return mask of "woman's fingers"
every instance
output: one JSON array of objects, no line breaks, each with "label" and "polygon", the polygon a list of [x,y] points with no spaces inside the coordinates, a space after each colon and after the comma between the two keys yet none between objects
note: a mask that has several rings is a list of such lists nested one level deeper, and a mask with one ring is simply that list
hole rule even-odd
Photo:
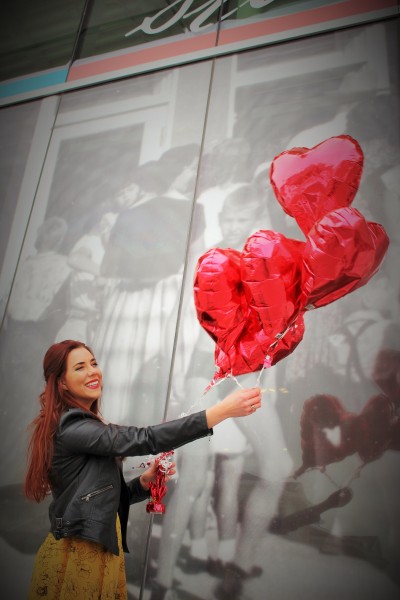
[{"label": "woman's fingers", "polygon": [[251,388],[243,390],[245,394],[247,401],[246,403],[247,413],[249,415],[255,412],[261,407],[261,392],[260,388],[256,387],[257,388]]},{"label": "woman's fingers", "polygon": [[231,416],[247,416],[251,414],[261,407],[261,390],[257,387],[253,388],[241,388],[232,393],[230,397],[234,407],[233,410],[236,414]]},{"label": "woman's fingers", "polygon": [[248,414],[251,414],[261,407],[261,392],[260,388],[256,387],[257,388],[251,388],[244,390],[245,394],[247,398],[247,403],[246,405],[248,410]]}]

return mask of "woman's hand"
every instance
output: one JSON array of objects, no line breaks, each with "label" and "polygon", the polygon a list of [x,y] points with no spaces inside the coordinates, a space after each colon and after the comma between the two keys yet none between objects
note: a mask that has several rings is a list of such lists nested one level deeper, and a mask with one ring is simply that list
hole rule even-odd
[{"label": "woman's hand", "polygon": [[[158,463],[155,459],[150,465],[150,467],[144,471],[140,477],[140,482],[144,490],[148,490],[151,483],[155,483],[156,481],[158,469]],[[173,461],[169,467],[168,471],[165,475],[165,483],[176,473],[175,469],[176,465]]]},{"label": "woman's hand", "polygon": [[230,394],[217,404],[206,410],[206,415],[208,427],[211,428],[227,418],[234,417],[240,417],[247,416],[254,413],[257,409],[261,407],[261,392],[260,388],[256,387],[257,388],[239,389]]}]

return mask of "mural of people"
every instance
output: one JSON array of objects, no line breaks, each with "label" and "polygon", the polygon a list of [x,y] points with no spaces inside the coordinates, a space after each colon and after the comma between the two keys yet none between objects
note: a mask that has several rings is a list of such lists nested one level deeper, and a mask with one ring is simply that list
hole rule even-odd
[{"label": "mural of people", "polygon": [[[179,296],[186,250],[187,234],[192,212],[192,198],[196,169],[196,147],[191,147],[180,153],[184,160],[174,162],[174,170],[170,165],[170,151],[167,157],[142,165],[132,177],[133,183],[123,190],[116,201],[122,207],[111,230],[100,269],[100,275],[110,281],[104,289],[103,310],[98,322],[92,346],[98,348],[99,360],[109,373],[108,383],[104,389],[104,408],[106,416],[111,420],[123,420],[133,413],[140,424],[159,414],[161,406],[154,403],[154,394],[165,387],[169,366],[165,359],[171,354],[171,338],[168,349],[162,346],[162,333]],[[140,397],[139,404],[133,401],[136,392]],[[117,392],[119,399],[118,405],[113,400]]]},{"label": "mural of people", "polygon": [[[15,273],[12,296],[3,298],[6,316],[0,331],[2,391],[0,539],[2,589],[24,598],[26,577],[46,527],[45,511],[27,510],[18,493],[23,476],[26,432],[43,381],[34,357],[61,336],[88,339],[106,376],[102,399],[105,420],[146,425],[214,404],[238,385],[229,378],[201,396],[213,373],[213,343],[197,322],[191,289],[197,260],[210,246],[238,245],[234,230],[244,224],[242,205],[250,206],[249,183],[257,187],[258,200],[269,212],[259,212],[249,229],[270,229],[299,240],[302,235],[294,219],[285,214],[270,188],[269,169],[275,156],[293,146],[310,147],[333,135],[354,135],[365,153],[364,175],[353,205],[372,220],[382,223],[391,240],[383,265],[363,289],[305,315],[305,336],[296,351],[262,374],[263,406],[244,428],[235,421],[224,424],[212,438],[177,451],[178,474],[168,485],[165,515],[146,516],[141,507],[132,507],[129,533],[136,551],[126,556],[128,591],[130,598],[245,600],[279,600],[290,596],[305,600],[326,594],[346,600],[398,600],[399,494],[398,391],[399,259],[398,33],[396,20],[387,19],[243,51],[53,95],[53,121],[38,119],[34,137],[17,157],[30,160],[18,172],[6,204],[24,216],[18,229],[26,244],[10,254],[11,236],[5,254],[7,291]],[[361,467],[359,452],[293,477],[302,464],[304,429],[315,399],[336,397],[344,412],[362,417],[367,430],[372,420],[385,425],[385,407],[394,406],[393,436],[388,447]],[[326,426],[315,438],[340,448],[339,428]],[[45,248],[29,250],[42,222],[47,230]],[[229,193],[242,189],[247,194],[227,211],[221,210]],[[141,468],[125,460],[123,466],[127,480]],[[2,152],[7,169],[14,157],[6,143]],[[237,379],[241,385],[253,385],[258,374]],[[42,118],[48,103],[37,100],[39,111]],[[24,128],[24,122],[14,117],[13,128]],[[7,118],[15,106],[1,108]],[[362,450],[372,457],[368,439]]]}]

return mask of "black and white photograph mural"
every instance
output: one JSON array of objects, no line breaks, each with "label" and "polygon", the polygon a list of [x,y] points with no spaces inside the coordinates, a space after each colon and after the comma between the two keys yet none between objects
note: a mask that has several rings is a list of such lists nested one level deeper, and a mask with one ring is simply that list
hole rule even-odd
[{"label": "black and white photograph mural", "polygon": [[[4,169],[5,200],[1,208],[2,223],[0,296],[2,323],[0,335],[1,413],[0,545],[2,587],[26,598],[35,555],[48,530],[47,499],[38,506],[22,496],[29,425],[39,411],[38,397],[43,388],[42,358],[51,343],[77,338],[92,347],[104,377],[100,411],[107,422],[144,427],[207,409],[241,386],[262,388],[262,407],[248,418],[227,419],[209,436],[175,450],[176,473],[167,483],[164,514],[148,514],[144,503],[131,506],[128,530],[130,553],[125,555],[128,600],[281,600],[292,596],[298,599],[389,600],[399,597],[400,491],[400,253],[398,28],[390,19],[139,75],[38,100],[30,108],[12,106],[1,109],[1,128],[12,122],[18,138],[21,158],[14,178]],[[316,147],[335,138],[350,141],[352,153],[344,179],[352,199],[327,210],[346,211],[362,224],[351,242],[352,254],[365,251],[364,223],[373,223],[374,254],[355,262],[345,274],[324,273],[318,298],[332,297],[299,313],[296,332],[277,329],[270,363],[249,359],[246,368],[236,368],[242,358],[225,370],[224,334],[212,328],[207,310],[201,311],[198,289],[204,256],[246,257],[255,233],[268,231],[279,252],[278,267],[294,269],[298,251],[324,243],[330,231],[321,213],[308,226],[279,198],[278,163],[284,153],[297,149],[291,156],[319,157]],[[316,177],[307,198],[319,193],[324,169],[314,157],[299,178]],[[151,456],[124,459],[123,470],[128,481],[142,472]],[[249,299],[239,281],[236,320]],[[341,276],[357,282],[339,293],[333,283]],[[348,243],[349,229],[343,234],[331,234],[341,241],[328,260]],[[221,306],[223,328],[231,299],[232,285]],[[304,291],[297,281],[294,304]],[[5,164],[9,148],[5,143],[0,158]]]}]

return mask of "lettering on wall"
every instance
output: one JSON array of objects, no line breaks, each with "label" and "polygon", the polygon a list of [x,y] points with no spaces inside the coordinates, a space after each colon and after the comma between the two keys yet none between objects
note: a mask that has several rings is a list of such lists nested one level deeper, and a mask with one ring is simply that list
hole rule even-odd
[{"label": "lettering on wall", "polygon": [[[174,2],[154,15],[145,17],[140,25],[126,33],[124,37],[129,37],[140,31],[149,35],[154,35],[167,30],[181,20],[187,20],[189,32],[198,33],[212,26],[207,20],[214,14],[218,14],[220,7],[229,0],[207,0],[201,5],[192,10],[193,0],[176,0]],[[247,5],[254,9],[264,8],[275,0],[244,0],[239,3],[235,9],[223,15],[221,20],[225,20],[233,15],[241,8]],[[181,6],[176,10],[179,5]]]}]

